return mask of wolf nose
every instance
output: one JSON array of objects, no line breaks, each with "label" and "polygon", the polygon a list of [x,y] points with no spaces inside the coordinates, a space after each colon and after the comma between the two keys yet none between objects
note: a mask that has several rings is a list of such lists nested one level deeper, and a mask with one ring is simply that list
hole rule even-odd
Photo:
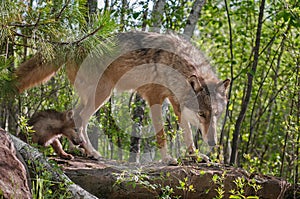
[{"label": "wolf nose", "polygon": [[214,141],[208,141],[208,145],[211,146],[215,146],[216,144],[216,142]]}]

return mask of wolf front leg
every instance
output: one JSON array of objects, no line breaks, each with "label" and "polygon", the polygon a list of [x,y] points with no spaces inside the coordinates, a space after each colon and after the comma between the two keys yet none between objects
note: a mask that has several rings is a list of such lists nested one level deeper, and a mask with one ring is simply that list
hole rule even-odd
[{"label": "wolf front leg", "polygon": [[189,154],[191,154],[195,153],[195,148],[193,140],[192,132],[190,124],[184,119],[181,119],[180,123],[180,127],[182,128],[184,132],[183,135],[184,141],[188,150]]},{"label": "wolf front leg", "polygon": [[167,143],[166,137],[164,131],[162,117],[162,105],[160,104],[150,104],[151,117],[156,134],[157,142],[157,144],[160,150],[161,156],[163,162],[169,165],[177,165],[177,160],[173,158],[168,154]]},{"label": "wolf front leg", "polygon": [[79,97],[80,95],[81,104],[78,108],[78,111],[75,111],[78,113],[81,120],[81,124],[79,129],[83,136],[85,140],[85,144],[84,142],[83,147],[85,149],[87,156],[97,160],[101,159],[101,157],[100,153],[96,150],[94,148],[91,143],[87,134],[87,128],[88,122],[91,116],[108,100],[112,93],[115,84],[114,83],[111,78],[106,75],[108,74],[100,76],[101,75],[96,73],[96,76],[99,77],[94,85],[91,85],[89,89],[85,89],[86,85],[85,85],[80,88],[82,89],[78,88]]},{"label": "wolf front leg", "polygon": [[205,155],[201,154],[196,154],[195,146],[193,141],[193,137],[190,123],[182,116],[180,105],[174,96],[169,96],[169,100],[173,107],[174,111],[178,118],[180,127],[183,129],[183,136],[185,144],[187,148],[188,154],[192,157],[194,161],[199,161],[197,160],[202,159],[206,162],[209,162],[209,158]]},{"label": "wolf front leg", "polygon": [[95,110],[90,108],[92,107],[81,105],[75,110],[75,122],[79,132],[83,138],[84,140],[84,141],[81,146],[84,150],[87,157],[98,160],[101,159],[101,155],[100,154],[92,145],[88,136],[87,131],[87,127],[89,119],[93,113],[94,111]]},{"label": "wolf front leg", "polygon": [[96,160],[100,160],[101,158],[101,156],[99,152],[93,147],[87,134],[87,126],[83,126],[81,131],[83,135],[85,141],[82,145],[82,146],[84,149],[87,156],[88,157]]},{"label": "wolf front leg", "polygon": [[188,150],[188,155],[196,162],[210,162],[209,157],[205,155],[200,153],[196,153],[195,146],[193,140],[193,136],[191,128],[190,123],[184,119],[181,119],[180,124],[180,126],[183,130],[183,135],[186,146]]},{"label": "wolf front leg", "polygon": [[58,154],[58,156],[64,159],[67,159],[70,160],[75,158],[70,154],[69,154],[64,151],[60,142],[58,139],[55,139],[51,144],[51,145],[56,153]]}]

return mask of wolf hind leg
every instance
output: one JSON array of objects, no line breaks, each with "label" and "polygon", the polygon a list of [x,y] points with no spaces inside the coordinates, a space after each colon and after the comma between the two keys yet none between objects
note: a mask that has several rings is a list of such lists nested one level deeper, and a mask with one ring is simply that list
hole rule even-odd
[{"label": "wolf hind leg", "polygon": [[60,142],[58,139],[55,139],[51,144],[51,145],[56,153],[58,154],[58,156],[64,159],[67,159],[70,160],[75,158],[70,154],[69,154],[64,151]]}]

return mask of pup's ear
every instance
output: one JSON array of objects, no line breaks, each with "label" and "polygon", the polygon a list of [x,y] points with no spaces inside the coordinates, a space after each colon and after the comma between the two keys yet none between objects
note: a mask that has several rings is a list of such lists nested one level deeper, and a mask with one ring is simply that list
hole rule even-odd
[{"label": "pup's ear", "polygon": [[73,110],[69,110],[68,112],[67,110],[65,117],[66,115],[66,120],[70,120],[73,119],[74,113],[74,111]]},{"label": "pup's ear", "polygon": [[194,75],[193,75],[191,76],[190,76],[188,80],[190,84],[195,92],[200,92],[198,91],[202,90],[202,88],[198,78]]},{"label": "pup's ear", "polygon": [[222,95],[226,95],[228,89],[230,84],[230,80],[228,79],[223,80],[225,81],[220,81],[217,85],[217,92],[221,93]]}]

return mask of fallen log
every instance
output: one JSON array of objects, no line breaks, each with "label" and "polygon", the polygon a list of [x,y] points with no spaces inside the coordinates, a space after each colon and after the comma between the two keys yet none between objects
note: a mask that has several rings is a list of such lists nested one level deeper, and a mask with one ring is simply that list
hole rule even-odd
[{"label": "fallen log", "polygon": [[44,156],[44,155],[39,152],[38,150],[24,142],[12,135],[11,136],[13,141],[16,148],[26,162],[30,161],[31,162],[38,162],[40,167],[40,165],[42,165],[44,169],[52,174],[52,181],[64,183],[65,184],[67,189],[72,195],[74,199],[97,199],[97,197],[91,194],[76,184],[75,184],[63,173],[58,172],[57,170],[52,167]]},{"label": "fallen log", "polygon": [[[200,199],[206,199],[219,197],[228,198],[234,196],[241,198],[251,196],[254,198],[270,199],[279,198],[277,199],[293,198],[294,191],[291,186],[286,180],[274,177],[257,174],[250,174],[242,169],[223,165],[213,164],[198,164],[187,161],[183,161],[182,165],[178,166],[167,166],[161,163],[156,162],[145,165],[127,163],[104,159],[99,161],[76,157],[75,160],[65,160],[58,158],[53,158],[62,168],[65,174],[57,172],[43,155],[34,148],[14,137],[13,138],[16,147],[26,161],[31,160],[38,160],[53,176],[53,181],[58,181],[66,184],[69,191],[73,194],[74,198],[107,198],[111,199],[116,198],[120,199],[125,198],[174,198],[178,197],[191,199],[195,198]],[[68,184],[72,182],[77,184]]]},{"label": "fallen log", "polygon": [[166,166],[161,163],[154,163],[147,165],[140,165],[109,160],[95,161],[77,157],[75,160],[69,160],[55,159],[63,168],[66,175],[75,182],[91,193],[98,197],[111,199],[134,198],[161,198],[164,196],[171,198],[206,199],[215,198],[222,195],[224,199],[233,196],[241,196],[254,196],[251,198],[272,199],[291,198],[291,186],[286,180],[274,177],[257,174],[249,174],[243,169],[222,165],[204,164],[199,164],[187,162],[179,166]]}]

